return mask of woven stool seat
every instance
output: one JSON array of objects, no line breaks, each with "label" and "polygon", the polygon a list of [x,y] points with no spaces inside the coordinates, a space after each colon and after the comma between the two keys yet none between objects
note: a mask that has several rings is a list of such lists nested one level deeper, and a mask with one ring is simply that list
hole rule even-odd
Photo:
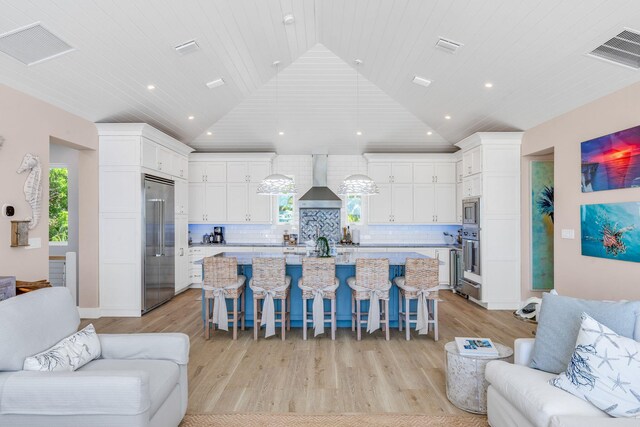
[{"label": "woven stool seat", "polygon": [[[253,278],[248,283],[253,292],[254,322],[254,340],[258,340],[258,331],[261,326],[265,325],[265,339],[275,334],[276,323],[280,323],[282,330],[282,340],[285,340],[285,328],[290,330],[290,295],[291,277],[286,275],[286,266],[285,259],[281,257],[261,257],[252,259]],[[274,299],[281,301],[281,311],[276,316]]]},{"label": "woven stool seat", "polygon": [[[245,323],[245,314],[242,294],[244,293],[246,277],[238,274],[237,259],[233,257],[221,257],[213,256],[203,258],[204,270],[203,286],[205,311],[205,332],[208,340],[210,338],[211,326],[224,330],[228,330],[228,321],[233,322],[233,340],[237,339],[237,331],[238,323],[241,322],[241,327],[244,331]],[[225,299],[233,299],[233,312],[229,315]],[[211,300],[213,300],[213,311],[211,311]]]},{"label": "woven stool seat", "polygon": [[[406,339],[410,341],[410,324],[416,324],[416,330],[421,334],[427,334],[430,328],[433,327],[434,333],[434,340],[438,341],[438,325],[437,310],[439,279],[439,260],[434,258],[417,259],[407,258],[405,265],[405,276],[395,278],[394,283],[399,289],[399,330],[402,331],[403,321],[406,326]],[[417,309],[414,313],[410,311],[410,300],[417,300]],[[410,318],[415,315],[415,319]]]},{"label": "woven stool seat", "polygon": [[[302,269],[303,273],[298,282],[298,287],[302,290],[303,308],[303,339],[307,340],[307,325],[312,322],[314,329],[314,336],[324,333],[324,327],[326,322],[330,322],[331,332],[331,336],[335,341],[335,333],[337,328],[336,315],[336,291],[339,285],[339,281],[335,274],[335,258],[313,258],[305,257],[302,262]],[[324,305],[324,299],[330,300],[330,312],[325,312]],[[310,322],[308,310],[308,301],[313,300],[311,318]]]},{"label": "woven stool seat", "polygon": [[[352,291],[352,330],[357,331],[357,340],[361,340],[361,327],[363,323],[367,325],[367,332],[372,333],[381,327],[385,332],[385,338],[389,341],[389,290],[391,286],[389,279],[389,261],[387,258],[371,259],[364,259],[360,258],[356,260],[356,277],[351,277],[347,279],[347,283]],[[363,313],[361,313],[361,303],[366,300],[370,300],[368,313],[364,314],[367,320],[362,319]]]}]

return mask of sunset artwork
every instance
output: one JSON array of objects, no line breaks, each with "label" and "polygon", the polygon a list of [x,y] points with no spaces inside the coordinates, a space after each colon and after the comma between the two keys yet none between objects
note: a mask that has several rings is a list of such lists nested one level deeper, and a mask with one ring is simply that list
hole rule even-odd
[{"label": "sunset artwork", "polygon": [[582,192],[590,192],[635,187],[640,187],[640,126],[631,128],[593,139],[581,143],[581,172]]}]

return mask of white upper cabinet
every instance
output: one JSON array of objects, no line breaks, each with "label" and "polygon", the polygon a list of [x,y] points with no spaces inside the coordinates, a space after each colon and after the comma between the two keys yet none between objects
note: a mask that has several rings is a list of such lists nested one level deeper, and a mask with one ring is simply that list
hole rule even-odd
[{"label": "white upper cabinet", "polygon": [[463,164],[462,160],[456,162],[456,167],[455,165],[456,173],[456,182],[458,183],[462,183],[463,177],[464,176],[463,169]]},{"label": "white upper cabinet", "polygon": [[413,182],[417,184],[427,183],[431,183],[435,182],[434,176],[435,176],[434,164],[430,163],[416,163],[413,168]]},{"label": "white upper cabinet", "polygon": [[[192,154],[189,169],[189,177],[191,193],[190,200],[197,197],[201,199],[195,206],[194,212],[190,217],[191,222],[230,224],[250,223],[267,224],[271,223],[272,217],[271,207],[272,197],[257,194],[258,183],[271,173],[271,162],[276,153],[233,153],[217,154],[197,153]],[[207,185],[198,185],[202,183]]]},{"label": "white upper cabinet", "polygon": [[189,169],[189,182],[209,182],[226,183],[227,179],[227,164],[224,162],[190,162]]},{"label": "white upper cabinet", "polygon": [[172,167],[173,175],[177,177],[186,179],[188,174],[188,159],[184,156],[177,153],[172,153]]},{"label": "white upper cabinet", "polygon": [[450,184],[456,182],[456,164],[452,163],[438,163],[434,165],[434,169],[435,183],[440,184]]},{"label": "white upper cabinet", "polygon": [[174,199],[175,211],[176,215],[187,215],[188,211],[188,183],[183,180],[176,180],[174,187],[175,195]]},{"label": "white upper cabinet", "polygon": [[160,145],[154,141],[144,137],[141,137],[141,166],[145,168],[165,173],[177,178],[186,178],[188,171],[188,159],[186,155],[182,153],[175,152],[165,147]]},{"label": "white upper cabinet", "polygon": [[423,155],[366,154],[369,164],[368,169],[369,175],[379,186],[380,194],[369,198],[369,224],[411,224],[456,223],[456,163],[451,155]]},{"label": "white upper cabinet", "polygon": [[415,163],[413,166],[413,183],[423,184],[424,183],[454,183],[456,178],[455,171],[455,164],[452,162],[447,162],[445,163]]},{"label": "white upper cabinet", "polygon": [[477,147],[463,153],[463,166],[463,176],[470,176],[482,172],[482,147]]},{"label": "white upper cabinet", "polygon": [[456,183],[450,184],[438,184],[434,186],[434,188],[435,223],[443,223],[447,224],[456,223]]},{"label": "white upper cabinet", "polygon": [[392,223],[407,224],[412,223],[414,219],[413,204],[413,184],[392,184]]},{"label": "white upper cabinet", "polygon": [[252,223],[271,223],[271,203],[272,197],[264,195],[257,194],[258,183],[250,183],[248,186],[248,220]]},{"label": "white upper cabinet", "polygon": [[227,186],[227,218],[229,223],[248,223],[248,183],[229,183]]},{"label": "white upper cabinet", "polygon": [[368,200],[369,210],[369,218],[368,220],[369,224],[386,224],[392,222],[392,207],[391,184],[378,184],[379,191],[378,195],[370,196]]},{"label": "white upper cabinet", "polygon": [[435,222],[435,209],[434,202],[435,184],[414,184],[413,207],[413,217],[414,222],[423,224]]},{"label": "white upper cabinet", "polygon": [[369,176],[377,183],[413,183],[413,164],[406,162],[390,162],[388,163],[373,163],[369,164]]},{"label": "white upper cabinet", "polygon": [[270,174],[271,167],[269,162],[227,162],[227,182],[233,183],[250,182],[258,183]]}]

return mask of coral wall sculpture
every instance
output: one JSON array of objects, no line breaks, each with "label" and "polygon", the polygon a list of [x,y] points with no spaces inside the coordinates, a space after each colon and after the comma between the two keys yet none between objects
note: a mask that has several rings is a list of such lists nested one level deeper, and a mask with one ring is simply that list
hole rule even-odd
[{"label": "coral wall sculpture", "polygon": [[38,224],[41,217],[42,182],[42,170],[40,161],[38,156],[27,153],[24,157],[21,165],[17,171],[19,174],[26,171],[29,171],[24,187],[25,198],[31,207],[32,211],[32,216],[28,220],[30,221],[29,225],[29,229],[34,229]]}]

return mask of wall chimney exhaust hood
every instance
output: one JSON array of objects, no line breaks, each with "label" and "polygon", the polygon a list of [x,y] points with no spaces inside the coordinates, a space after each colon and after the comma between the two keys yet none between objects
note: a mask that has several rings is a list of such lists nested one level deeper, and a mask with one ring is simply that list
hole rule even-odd
[{"label": "wall chimney exhaust hood", "polygon": [[342,200],[333,192],[327,186],[327,169],[328,155],[313,155],[313,187],[299,199],[298,204],[300,209],[340,209],[342,206]]}]

